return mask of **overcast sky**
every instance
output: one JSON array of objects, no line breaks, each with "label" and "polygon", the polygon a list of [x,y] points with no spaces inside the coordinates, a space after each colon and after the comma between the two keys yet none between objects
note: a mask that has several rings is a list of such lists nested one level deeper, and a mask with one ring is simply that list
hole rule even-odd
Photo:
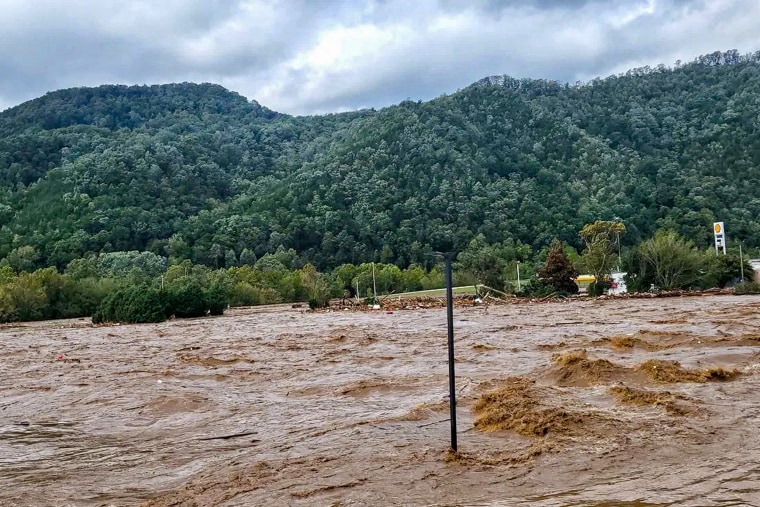
[{"label": "overcast sky", "polygon": [[0,111],[55,89],[111,83],[146,84],[189,81],[218,83],[274,110],[295,114],[320,113],[389,105],[408,98],[425,100],[456,91],[485,76],[506,74],[516,77],[548,78],[570,83],[620,72],[632,67],[692,60],[696,55],[737,48],[741,53],[760,50],[760,0],[271,0],[0,0]]}]

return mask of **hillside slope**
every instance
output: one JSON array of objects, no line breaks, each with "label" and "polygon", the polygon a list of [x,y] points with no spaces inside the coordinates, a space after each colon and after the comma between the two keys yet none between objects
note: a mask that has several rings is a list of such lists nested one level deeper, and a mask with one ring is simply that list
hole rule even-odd
[{"label": "hillside slope", "polygon": [[217,266],[234,263],[245,248],[260,255],[281,246],[294,249],[321,267],[370,260],[429,263],[432,250],[463,247],[478,232],[494,243],[510,239],[541,248],[556,236],[577,245],[577,230],[595,219],[622,219],[630,231],[623,240],[633,243],[663,227],[673,228],[707,247],[712,220],[726,221],[729,236],[760,247],[760,53],[743,56],[730,52],[708,55],[676,68],[635,69],[625,74],[570,87],[549,81],[491,77],[431,102],[406,102],[385,109],[312,117],[293,117],[276,113],[214,84],[81,88],[51,93],[0,114],[0,258],[25,244],[35,247],[39,263],[64,267],[71,259],[93,252],[145,249]]}]

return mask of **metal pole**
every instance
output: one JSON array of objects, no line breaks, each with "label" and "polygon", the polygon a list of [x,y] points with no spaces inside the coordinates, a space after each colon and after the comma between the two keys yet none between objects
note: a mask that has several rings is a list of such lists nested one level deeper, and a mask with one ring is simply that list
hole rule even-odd
[{"label": "metal pole", "polygon": [[372,265],[372,269],[373,287],[373,296],[375,300],[375,303],[377,303],[377,292],[376,288],[375,271],[375,265],[373,261]]},{"label": "metal pole", "polygon": [[518,261],[520,260],[516,261],[517,269],[517,278],[518,292],[521,292],[520,269],[519,271],[520,261]]},{"label": "metal pole", "polygon": [[741,281],[743,284],[744,280],[744,277],[743,260],[742,245],[741,240],[739,246],[740,253],[740,257],[741,277]]},{"label": "metal pole", "polygon": [[447,301],[448,344],[449,387],[450,407],[451,435],[451,447],[452,451],[457,452],[456,406],[454,347],[453,316],[453,293],[452,270],[452,254],[445,254],[446,291]]}]

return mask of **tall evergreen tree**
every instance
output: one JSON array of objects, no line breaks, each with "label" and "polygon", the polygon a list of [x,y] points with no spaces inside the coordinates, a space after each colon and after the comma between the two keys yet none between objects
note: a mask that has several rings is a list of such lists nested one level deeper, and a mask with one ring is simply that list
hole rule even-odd
[{"label": "tall evergreen tree", "polygon": [[564,252],[563,244],[560,240],[555,238],[552,243],[548,253],[546,261],[542,268],[539,270],[538,275],[544,284],[550,286],[558,292],[573,294],[578,293],[578,286],[575,280],[579,274],[573,267]]}]

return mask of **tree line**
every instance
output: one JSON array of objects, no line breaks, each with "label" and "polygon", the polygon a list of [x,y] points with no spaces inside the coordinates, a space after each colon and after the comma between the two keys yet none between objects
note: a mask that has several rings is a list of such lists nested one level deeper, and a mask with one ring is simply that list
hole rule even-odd
[{"label": "tree line", "polygon": [[346,264],[326,273],[320,272],[291,250],[279,249],[274,253],[265,255],[252,264],[225,268],[212,268],[176,258],[168,259],[149,252],[120,252],[97,255],[71,261],[62,273],[52,267],[17,271],[6,261],[0,262],[0,322],[8,322],[93,316],[93,322],[158,322],[171,317],[182,318],[222,314],[227,307],[296,302],[303,302],[314,308],[325,306],[331,298],[372,300],[376,294],[389,294],[443,287],[443,274],[439,265],[428,270],[416,265],[401,269],[394,265],[365,263],[358,265]]},{"label": "tree line", "polygon": [[[296,302],[305,302],[312,308],[324,307],[332,298],[375,304],[378,296],[441,288],[445,285],[442,266],[439,262],[428,269],[417,264],[404,268],[385,263],[343,264],[330,271],[320,271],[294,250],[280,248],[248,264],[224,268],[213,268],[177,258],[165,258],[149,252],[119,252],[94,255],[71,261],[62,273],[52,267],[37,269],[12,267],[8,260],[0,261],[0,322],[6,322],[91,316],[94,322],[159,322],[171,317],[182,318],[221,315],[227,307]],[[585,246],[580,252],[555,237],[550,246],[535,253],[530,246],[508,241],[497,244],[488,243],[483,235],[478,235],[455,257],[454,284],[475,286],[481,294],[489,290],[524,297],[577,294],[579,289],[576,280],[579,273],[593,274],[596,280],[588,289],[589,294],[598,295],[609,289],[612,271],[625,270],[628,291],[633,292],[736,286],[742,292],[757,292],[759,287],[752,282],[752,268],[732,245],[726,256],[711,249],[702,249],[673,231],[663,230],[633,247],[621,247],[621,237],[627,233],[624,224],[614,221],[596,221],[580,229],[579,235]],[[747,281],[740,283],[743,274]]]},{"label": "tree line", "polygon": [[108,86],[58,91],[0,113],[0,254],[16,271],[52,267],[63,273],[75,259],[133,251],[190,261],[216,270],[247,266],[283,247],[324,273],[344,264],[377,263],[434,268],[434,251],[466,251],[474,238],[494,249],[544,251],[555,237],[579,252],[587,246],[577,231],[594,220],[621,221],[626,228],[621,247],[630,249],[661,230],[671,230],[705,250],[711,243],[710,224],[719,219],[730,225],[731,234],[750,247],[760,247],[760,135],[760,53],[744,55],[732,51],[701,56],[690,63],[643,68],[573,86],[545,80],[491,78],[427,102],[406,101],[385,109],[306,117],[279,114],[216,85],[187,83],[147,87]]}]

